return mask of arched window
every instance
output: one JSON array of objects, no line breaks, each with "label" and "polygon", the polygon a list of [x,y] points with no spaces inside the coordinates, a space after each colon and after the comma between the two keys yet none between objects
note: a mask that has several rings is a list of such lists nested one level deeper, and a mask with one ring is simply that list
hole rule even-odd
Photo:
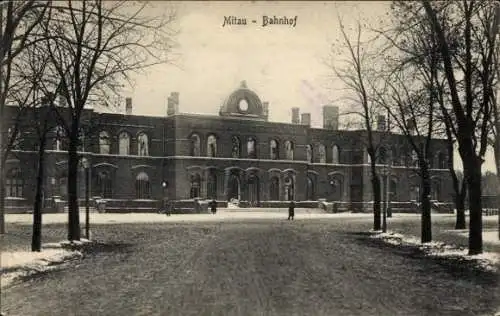
[{"label": "arched window", "polygon": [[419,163],[418,155],[416,151],[413,148],[411,151],[411,166],[414,167],[418,167]]},{"label": "arched window", "polygon": [[419,186],[413,185],[411,186],[410,187],[410,200],[416,201],[419,202],[420,200],[420,190]]},{"label": "arched window", "polygon": [[137,135],[138,147],[138,155],[141,156],[149,156],[149,143],[148,136],[143,132],[142,132]]},{"label": "arched window", "polygon": [[395,179],[391,179],[390,182],[390,199],[394,201],[397,201],[398,198],[397,193],[397,183]]},{"label": "arched window", "polygon": [[335,177],[330,178],[329,184],[330,184],[332,191],[332,198],[334,201],[338,201],[342,200],[343,192],[343,188],[342,177],[338,175],[333,176]]},{"label": "arched window", "polygon": [[217,147],[217,141],[215,135],[210,135],[207,139],[207,156],[210,157],[216,157]]},{"label": "arched window", "polygon": [[[8,134],[7,143],[9,143],[11,142],[13,151],[14,150],[17,150],[21,148],[21,133],[19,130],[14,130],[16,129],[14,128],[8,128]],[[15,131],[15,135],[14,136],[14,131]]]},{"label": "arched window", "polygon": [[207,197],[210,199],[216,199],[217,197],[217,179],[216,170],[214,169],[210,169],[208,176],[207,183]]},{"label": "arched window", "polygon": [[149,177],[145,172],[141,172],[137,175],[136,180],[135,188],[136,192],[136,198],[139,199],[149,199],[151,195],[150,194],[150,184]]},{"label": "arched window", "polygon": [[332,163],[335,164],[340,164],[340,150],[338,146],[339,145],[334,145],[332,149]]},{"label": "arched window", "polygon": [[382,146],[380,148],[379,146],[378,159],[378,163],[381,164],[387,164],[387,157],[386,148]]},{"label": "arched window", "polygon": [[66,134],[64,128],[61,126],[57,126],[54,130],[54,135],[53,150],[60,151],[65,150],[64,146],[66,138]]},{"label": "arched window", "polygon": [[126,132],[121,132],[119,135],[119,155],[129,155],[130,153],[130,135]]},{"label": "arched window", "polygon": [[97,178],[99,193],[101,197],[106,198],[111,198],[112,194],[112,183],[110,173],[107,171],[102,171],[98,173],[98,178]]},{"label": "arched window", "polygon": [[440,169],[447,169],[447,164],[446,155],[443,153],[439,153],[438,158],[438,166],[436,166]]},{"label": "arched window", "polygon": [[307,145],[306,148],[306,158],[307,162],[312,163],[313,161],[313,154],[312,147],[311,145]]},{"label": "arched window", "polygon": [[257,158],[256,147],[256,141],[254,138],[250,137],[249,136],[247,143],[247,150],[248,158],[252,159],[256,159]]},{"label": "arched window", "polygon": [[99,134],[99,143],[100,153],[103,154],[110,154],[110,142],[111,144],[110,138],[108,132],[104,131],[101,131]]},{"label": "arched window", "polygon": [[293,176],[289,175],[287,175],[284,177],[285,195],[286,200],[294,200],[295,197],[294,182]]},{"label": "arched window", "polygon": [[200,156],[200,137],[196,134],[192,134],[190,138],[190,147],[191,145],[190,152],[191,156],[197,157]]},{"label": "arched window", "polygon": [[65,172],[63,175],[62,173],[58,179],[59,194],[62,198],[66,198],[67,196],[68,191],[67,182],[67,175]]},{"label": "arched window", "polygon": [[441,184],[439,180],[438,179],[434,179],[432,182],[431,193],[432,199],[438,201],[441,199]]},{"label": "arched window", "polygon": [[278,142],[274,139],[273,138],[270,142],[270,159],[275,160],[279,159],[279,151]]},{"label": "arched window", "polygon": [[[399,162],[400,165],[402,166],[406,166],[407,164],[406,159],[407,161],[406,155],[407,157],[407,148],[403,147],[400,147]],[[396,161],[396,158],[395,159]]]},{"label": "arched window", "polygon": [[395,166],[399,164],[398,154],[397,153],[397,149],[395,148],[391,148],[391,154],[390,152],[391,161],[392,165],[396,165]]},{"label": "arched window", "polygon": [[313,180],[308,175],[307,179],[306,194],[306,199],[310,201],[314,200],[315,199],[314,184]]},{"label": "arched window", "polygon": [[80,128],[79,130],[78,143],[78,151],[83,152],[84,152],[86,148],[85,139],[85,133],[84,128]]},{"label": "arched window", "polygon": [[274,201],[278,201],[280,200],[279,195],[280,190],[279,189],[279,178],[276,176],[275,176],[271,178],[269,190],[270,198],[270,200]]},{"label": "arched window", "polygon": [[8,197],[23,197],[24,185],[24,180],[22,177],[21,171],[18,167],[7,172],[5,180],[5,195]]},{"label": "arched window", "polygon": [[324,144],[320,144],[319,147],[319,162],[322,163],[326,163],[326,148]]},{"label": "arched window", "polygon": [[241,143],[239,137],[235,136],[233,136],[232,139],[232,152],[231,157],[234,158],[240,158],[241,156]]},{"label": "arched window", "polygon": [[289,141],[286,141],[285,143],[285,147],[286,159],[289,160],[293,160],[294,158],[294,146],[293,142]]},{"label": "arched window", "polygon": [[200,197],[201,178],[199,174],[194,174],[196,175],[192,175],[190,181],[191,183],[190,198],[195,198]]}]

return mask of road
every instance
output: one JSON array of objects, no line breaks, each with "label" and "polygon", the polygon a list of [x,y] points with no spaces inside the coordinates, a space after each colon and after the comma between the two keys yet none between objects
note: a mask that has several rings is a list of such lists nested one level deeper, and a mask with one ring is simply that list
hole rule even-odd
[{"label": "road", "polygon": [[486,315],[498,306],[498,284],[483,276],[458,278],[444,266],[427,259],[412,257],[388,247],[371,243],[358,233],[370,229],[370,220],[351,220],[347,218],[309,219],[290,221],[276,218],[253,219],[213,222],[179,222],[102,225],[95,230],[95,238],[107,243],[85,257],[81,262],[6,289],[2,294],[2,310],[9,315],[271,315]]}]

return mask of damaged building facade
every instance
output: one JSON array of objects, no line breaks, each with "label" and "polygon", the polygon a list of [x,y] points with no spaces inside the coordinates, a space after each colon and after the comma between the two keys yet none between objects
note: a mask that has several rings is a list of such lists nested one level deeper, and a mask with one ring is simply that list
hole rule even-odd
[{"label": "damaged building facade", "polygon": [[[339,130],[339,107],[328,105],[323,106],[323,128],[312,128],[310,113],[300,113],[300,108],[291,108],[292,118],[290,123],[270,122],[268,118],[270,103],[261,101],[258,95],[242,82],[241,86],[230,94],[220,107],[219,115],[198,115],[179,112],[179,93],[169,95],[166,115],[161,117],[141,116],[132,114],[133,100],[127,97],[124,114],[100,113],[86,109],[83,116],[79,155],[88,162],[89,168],[81,168],[79,178],[79,197],[83,200],[85,189],[84,173],[90,172],[89,190],[92,198],[105,200],[109,209],[145,210],[154,208],[163,197],[176,201],[199,199],[215,199],[223,203],[233,199],[239,201],[241,206],[263,206],[284,205],[288,200],[303,201],[317,201],[322,199],[336,203],[340,209],[371,211],[372,195],[369,158],[366,149],[367,131]],[[417,172],[417,159],[404,136],[386,132],[385,117],[380,117],[374,135],[378,147],[377,167],[383,176],[388,178],[387,185],[392,206],[404,208],[419,199],[420,181]],[[6,188],[7,207],[12,211],[31,204],[34,198],[37,158],[37,142],[29,125],[21,128],[16,145],[7,161]],[[44,200],[67,200],[67,141],[62,128],[54,123],[48,134],[45,169]],[[434,139],[431,145],[433,155],[430,161],[432,184],[432,199],[441,202],[452,202],[451,180],[447,168],[447,156],[445,140]]]}]

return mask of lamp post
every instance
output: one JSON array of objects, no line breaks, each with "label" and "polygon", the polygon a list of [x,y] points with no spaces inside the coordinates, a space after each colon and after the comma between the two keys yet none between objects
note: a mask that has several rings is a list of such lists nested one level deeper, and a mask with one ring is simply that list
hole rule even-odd
[{"label": "lamp post", "polygon": [[382,229],[383,233],[386,233],[387,231],[387,210],[389,201],[388,200],[388,191],[389,191],[387,186],[388,182],[388,174],[389,174],[387,165],[384,165],[382,172],[382,175],[386,178],[385,185],[385,192],[386,190],[385,198],[385,202],[383,208],[383,214]]},{"label": "lamp post", "polygon": [[165,208],[167,207],[166,202],[166,190],[168,186],[168,185],[167,181],[162,181],[162,205],[163,211],[167,212],[169,211]]},{"label": "lamp post", "polygon": [[386,186],[387,188],[387,193],[386,197],[387,205],[387,217],[392,217],[391,202],[391,182],[390,182],[392,167],[392,150],[388,150],[388,155],[387,180]]},{"label": "lamp post", "polygon": [[90,220],[89,217],[89,181],[89,171],[90,173],[89,163],[87,159],[83,157],[81,163],[84,170],[85,176],[85,210],[86,214],[85,219],[85,233],[86,239],[90,240],[89,225]]}]

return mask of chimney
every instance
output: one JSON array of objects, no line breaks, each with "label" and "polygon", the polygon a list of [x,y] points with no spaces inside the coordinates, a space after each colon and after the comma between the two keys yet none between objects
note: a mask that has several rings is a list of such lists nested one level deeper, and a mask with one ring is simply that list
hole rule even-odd
[{"label": "chimney", "polygon": [[293,107],[292,110],[292,124],[300,124],[300,118],[299,113],[300,109],[297,107]]},{"label": "chimney", "polygon": [[377,118],[377,130],[380,131],[386,131],[386,117],[383,115],[378,115]]},{"label": "chimney", "polygon": [[131,97],[127,97],[126,100],[126,115],[131,115],[132,113],[132,99]]},{"label": "chimney", "polygon": [[177,92],[172,92],[170,96],[168,98],[167,112],[167,116],[174,115],[178,113],[179,103],[179,93]]},{"label": "chimney", "polygon": [[410,135],[414,135],[415,129],[415,125],[413,120],[411,119],[407,119],[406,124],[407,122],[407,128]]},{"label": "chimney", "polygon": [[325,129],[334,130],[338,130],[339,122],[339,108],[336,106],[326,105],[324,106],[323,107],[323,128]]},{"label": "chimney", "polygon": [[301,124],[303,125],[310,126],[311,124],[311,114],[309,113],[302,113],[301,118]]},{"label": "chimney", "polygon": [[263,102],[263,114],[267,122],[268,119],[269,111],[269,102]]},{"label": "chimney", "polygon": [[58,98],[58,105],[61,107],[67,107],[67,104],[66,99],[63,95],[59,95]]}]

